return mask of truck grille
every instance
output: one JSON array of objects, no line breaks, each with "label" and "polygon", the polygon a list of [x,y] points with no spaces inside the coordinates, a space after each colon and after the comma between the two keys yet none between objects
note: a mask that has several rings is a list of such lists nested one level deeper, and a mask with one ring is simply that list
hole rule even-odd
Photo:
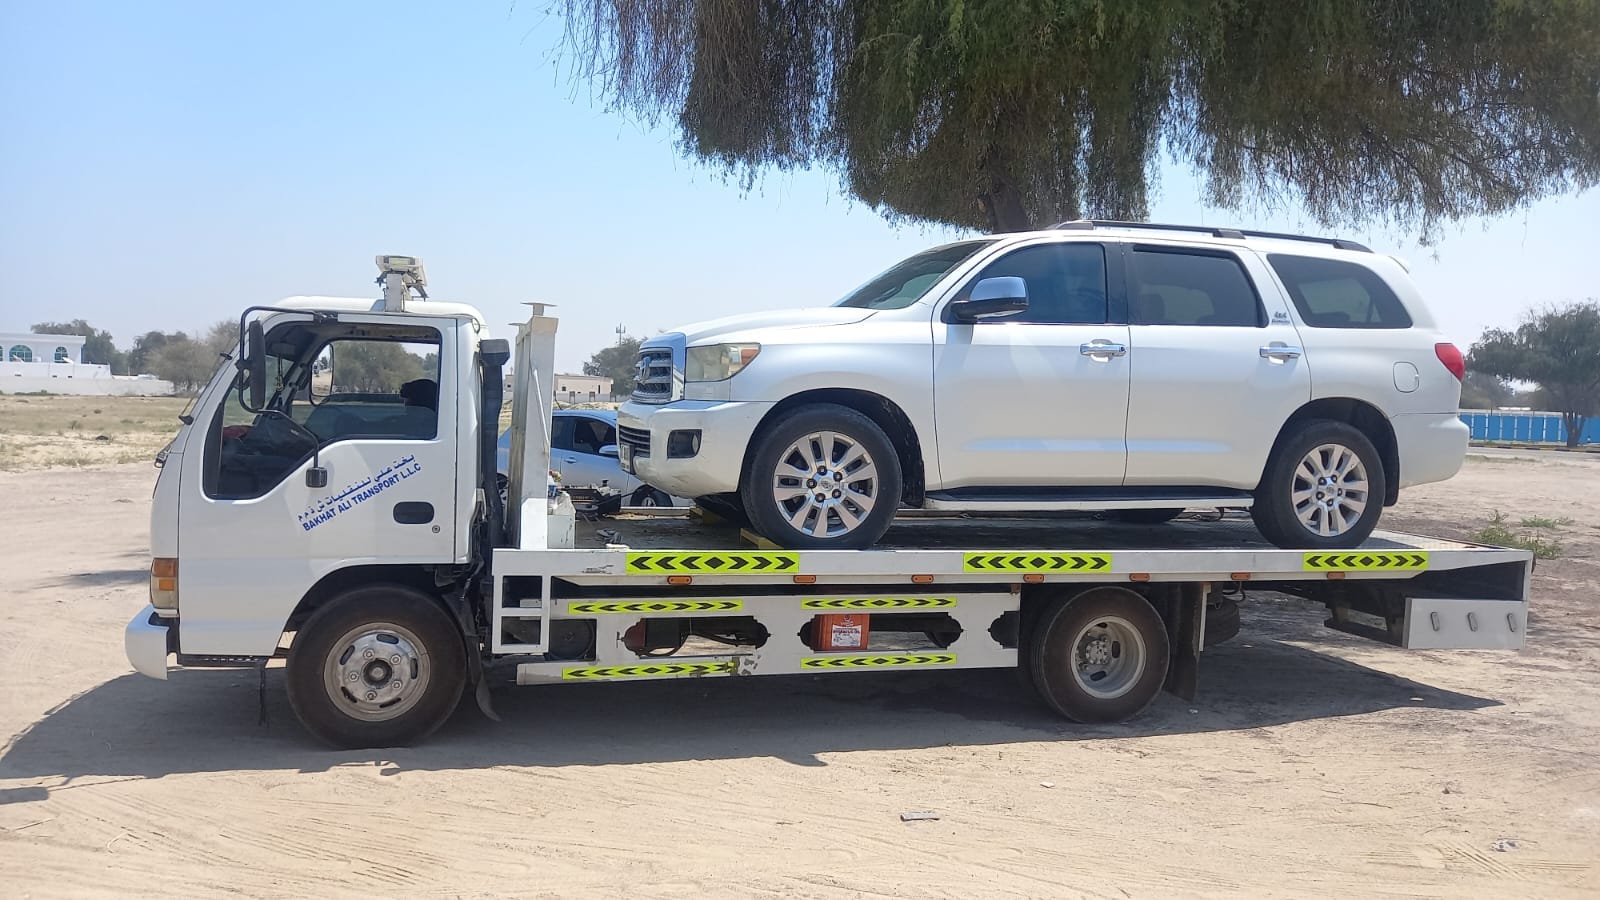
[{"label": "truck grille", "polygon": [[620,443],[629,446],[634,458],[646,457],[650,456],[650,432],[647,430],[618,425],[618,438]]},{"label": "truck grille", "polygon": [[671,348],[648,348],[640,351],[637,364],[636,382],[632,396],[634,400],[646,403],[665,403],[672,400],[673,384],[673,362]]}]

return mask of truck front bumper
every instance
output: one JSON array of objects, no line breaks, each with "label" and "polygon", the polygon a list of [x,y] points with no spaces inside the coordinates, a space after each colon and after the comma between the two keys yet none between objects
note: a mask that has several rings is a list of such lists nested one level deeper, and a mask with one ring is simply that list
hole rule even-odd
[{"label": "truck front bumper", "polygon": [[[678,497],[690,498],[737,491],[746,450],[759,423],[775,402],[680,400],[665,404],[626,403],[618,411],[619,441],[633,445],[628,448],[631,471],[644,482]],[[669,458],[668,439],[675,430],[698,434],[698,450],[693,456]]]},{"label": "truck front bumper", "polygon": [[147,604],[129,623],[125,631],[125,652],[130,663],[136,671],[151,678],[166,680],[168,671],[167,660],[173,649],[171,643],[176,634],[176,621],[157,616],[154,607]]}]

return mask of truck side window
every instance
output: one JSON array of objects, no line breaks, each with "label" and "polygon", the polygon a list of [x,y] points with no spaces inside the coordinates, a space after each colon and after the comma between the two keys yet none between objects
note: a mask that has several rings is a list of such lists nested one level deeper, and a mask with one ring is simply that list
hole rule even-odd
[{"label": "truck side window", "polygon": [[209,426],[205,448],[204,493],[216,499],[246,499],[263,496],[300,468],[316,452],[343,440],[433,440],[439,432],[439,332],[419,326],[365,326],[355,336],[338,324],[296,322],[274,327],[267,337],[268,404],[265,412],[253,413],[244,408],[239,390],[246,373],[237,376]]},{"label": "truck side window", "polygon": [[1226,253],[1138,246],[1131,253],[1129,299],[1132,325],[1158,325],[1263,327],[1268,323],[1258,296],[1243,267],[1235,257]]},{"label": "truck side window", "polygon": [[1099,244],[1074,242],[1037,245],[1022,248],[1006,255],[985,267],[968,285],[985,278],[1005,276],[1021,277],[1027,284],[1029,304],[1027,311],[993,321],[1044,324],[1102,324],[1108,321],[1106,265],[1103,247]]}]

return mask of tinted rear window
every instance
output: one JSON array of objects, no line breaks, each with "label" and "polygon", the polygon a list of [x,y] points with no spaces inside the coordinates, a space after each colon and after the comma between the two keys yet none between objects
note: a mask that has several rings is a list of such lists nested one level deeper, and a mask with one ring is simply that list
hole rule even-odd
[{"label": "tinted rear window", "polygon": [[1257,327],[1265,325],[1265,318],[1255,291],[1240,263],[1232,255],[1138,247],[1133,249],[1129,298],[1132,323],[1140,325],[1171,325]]},{"label": "tinted rear window", "polygon": [[1364,266],[1339,260],[1269,253],[1268,261],[1285,285],[1305,324],[1315,328],[1400,329],[1411,327],[1412,321],[1403,304],[1380,275]]}]

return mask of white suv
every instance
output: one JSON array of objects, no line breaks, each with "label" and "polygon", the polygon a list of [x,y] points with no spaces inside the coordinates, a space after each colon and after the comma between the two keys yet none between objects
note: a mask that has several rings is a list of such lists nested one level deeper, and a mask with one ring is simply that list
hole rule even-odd
[{"label": "white suv", "polygon": [[617,416],[622,466],[668,493],[746,516],[759,532],[783,546],[800,549],[870,547],[902,506],[981,513],[1094,509],[1133,522],[1161,523],[1187,507],[1250,508],[1260,532],[1282,547],[1347,548],[1361,544],[1401,487],[1447,479],[1463,462],[1469,432],[1457,417],[1463,357],[1438,331],[1401,263],[1348,241],[1213,228],[1081,221],[1042,231],[992,236],[949,244],[910,256],[830,307],[752,314],[696,325],[649,340],[641,347],[636,391]]}]

